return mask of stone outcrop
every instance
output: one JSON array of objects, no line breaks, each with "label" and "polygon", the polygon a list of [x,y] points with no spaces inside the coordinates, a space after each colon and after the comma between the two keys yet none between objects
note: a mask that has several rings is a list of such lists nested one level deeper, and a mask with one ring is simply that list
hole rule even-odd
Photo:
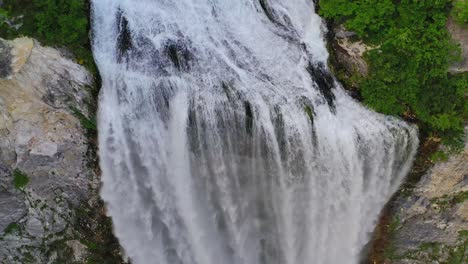
[{"label": "stone outcrop", "polygon": [[460,44],[461,50],[461,56],[462,58],[460,62],[456,63],[450,67],[450,72],[455,73],[465,72],[468,71],[468,25],[460,25],[459,23],[455,22],[453,18],[450,16],[447,25],[447,27],[451,35],[454,42]]},{"label": "stone outcrop", "polygon": [[348,31],[341,25],[329,25],[328,43],[330,55],[330,59],[329,64],[333,72],[343,85],[350,95],[356,99],[360,100],[359,89],[359,80],[368,76],[368,66],[363,56],[365,52],[372,49],[372,47],[366,45],[360,40],[356,40],[356,35],[354,32]]},{"label": "stone outcrop", "polygon": [[335,34],[333,43],[336,57],[339,62],[345,67],[347,72],[352,73],[350,74],[356,73],[363,77],[367,76],[368,72],[368,67],[367,63],[363,60],[363,54],[367,51],[372,49],[372,48],[363,43],[361,40],[352,40],[355,36],[355,32],[347,31],[343,26],[339,26],[334,29]]},{"label": "stone outcrop", "polygon": [[19,263],[52,263],[67,251],[78,259],[83,257],[86,247],[76,240],[66,241],[67,249],[60,250],[54,245],[73,236],[74,228],[71,224],[76,215],[75,209],[91,198],[91,191],[97,188],[98,184],[95,172],[87,166],[87,139],[76,113],[88,116],[86,103],[89,99],[86,87],[92,85],[92,76],[81,66],[68,59],[63,58],[57,50],[40,46],[36,41],[28,38],[20,38],[13,41],[0,40],[0,263],[10,264]]},{"label": "stone outcrop", "polygon": [[446,161],[437,163],[423,176],[410,195],[400,195],[394,203],[394,210],[393,222],[394,227],[388,263],[468,263],[468,139],[463,152],[452,156]]}]

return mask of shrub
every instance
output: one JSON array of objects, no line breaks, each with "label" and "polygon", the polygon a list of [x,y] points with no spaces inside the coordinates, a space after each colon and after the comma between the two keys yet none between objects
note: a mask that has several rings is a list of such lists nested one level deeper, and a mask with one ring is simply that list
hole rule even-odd
[{"label": "shrub", "polygon": [[444,143],[460,145],[460,139],[463,134],[463,121],[466,108],[466,103],[463,97],[468,85],[467,74],[459,75],[452,75],[448,73],[449,66],[459,58],[460,50],[458,46],[452,43],[446,25],[451,4],[451,0],[429,0],[425,1],[411,0],[394,1],[390,0],[358,0],[354,1],[336,0],[320,0],[320,12],[324,17],[334,19],[340,23],[344,23],[347,28],[356,32],[366,43],[375,45],[376,48],[366,53],[365,57],[369,65],[369,77],[362,80],[359,84],[364,103],[377,111],[387,114],[405,117],[411,116],[419,124],[423,134],[433,134],[444,139]]},{"label": "shrub", "polygon": [[461,24],[468,23],[468,1],[466,0],[455,0],[454,5],[453,11],[453,15],[456,21]]}]

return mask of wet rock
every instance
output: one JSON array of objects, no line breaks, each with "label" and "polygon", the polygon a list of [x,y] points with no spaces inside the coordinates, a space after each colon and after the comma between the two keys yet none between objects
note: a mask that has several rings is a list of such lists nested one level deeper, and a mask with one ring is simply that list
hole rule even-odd
[{"label": "wet rock", "polygon": [[4,42],[0,42],[0,78],[4,78],[8,77],[11,73],[12,72],[11,63],[11,46]]}]

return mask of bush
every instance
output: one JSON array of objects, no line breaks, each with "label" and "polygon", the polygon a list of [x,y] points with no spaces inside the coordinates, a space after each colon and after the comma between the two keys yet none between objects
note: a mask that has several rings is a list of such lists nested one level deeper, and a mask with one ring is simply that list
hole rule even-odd
[{"label": "bush", "polygon": [[359,0],[355,1],[335,0],[320,0],[320,11],[322,15],[344,24],[347,28],[356,32],[366,43],[377,46],[365,55],[369,65],[369,77],[363,79],[359,85],[364,103],[377,111],[387,114],[408,117],[418,122],[423,133],[442,137],[446,143],[460,144],[460,139],[463,134],[463,123],[466,103],[463,97],[468,85],[467,74],[459,75],[452,75],[448,73],[449,66],[459,58],[460,50],[458,46],[452,43],[446,25],[451,5],[451,0],[429,0],[425,1],[411,0],[394,1],[390,0]]},{"label": "bush", "polygon": [[455,0],[453,11],[453,15],[456,21],[461,24],[468,23],[468,1],[466,0]]},{"label": "bush", "polygon": [[41,10],[34,15],[35,25],[37,30],[36,35],[48,45],[54,45],[75,46],[77,42],[82,45],[86,45],[88,41],[88,30],[87,9],[86,9],[84,0],[34,0],[34,5],[37,10]]},{"label": "bush", "polygon": [[8,17],[8,12],[5,10],[1,8],[0,9],[0,24],[1,24],[5,23]]}]

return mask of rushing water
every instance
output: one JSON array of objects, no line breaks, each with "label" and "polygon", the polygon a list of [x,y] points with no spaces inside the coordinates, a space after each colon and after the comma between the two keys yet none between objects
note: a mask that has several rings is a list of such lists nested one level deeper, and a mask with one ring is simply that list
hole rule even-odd
[{"label": "rushing water", "polygon": [[323,37],[323,23],[316,13],[311,0],[93,0],[93,16],[94,52],[102,77],[103,85],[100,98],[99,135],[103,185],[102,194],[115,225],[115,232],[127,254],[135,264],[315,264],[358,263],[360,250],[368,241],[382,207],[396,189],[409,169],[418,141],[415,129],[398,120],[377,114],[365,108],[348,96],[327,69],[326,62],[328,56]]}]

